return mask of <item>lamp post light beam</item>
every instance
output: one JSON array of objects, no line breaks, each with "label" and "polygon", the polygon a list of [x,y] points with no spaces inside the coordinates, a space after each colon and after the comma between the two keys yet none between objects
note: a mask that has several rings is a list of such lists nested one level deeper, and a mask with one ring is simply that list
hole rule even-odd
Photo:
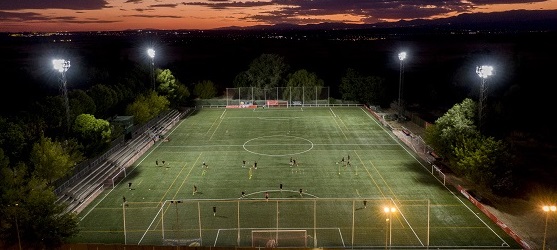
[{"label": "lamp post light beam", "polygon": [[151,48],[150,47],[147,51],[148,56],[151,58],[150,72],[151,76],[152,88],[153,86],[153,91],[155,91],[155,79],[154,68],[154,64],[155,50]]},{"label": "lamp post light beam", "polygon": [[69,132],[70,122],[70,113],[68,95],[67,90],[67,86],[66,73],[70,67],[70,62],[69,60],[61,59],[55,59],[52,61],[54,69],[58,71],[60,74],[61,89],[63,93],[64,99],[64,103],[66,111],[66,121],[67,129]]},{"label": "lamp post light beam", "polygon": [[544,234],[543,241],[542,250],[545,250],[546,240],[548,223],[549,213],[552,212],[556,212],[557,210],[557,206],[553,205],[547,206],[547,205],[542,207],[543,211],[546,213],[545,222]]},{"label": "lamp post light beam", "polygon": [[405,52],[400,52],[398,55],[399,61],[400,61],[399,80],[398,102],[399,114],[400,116],[402,113],[402,102],[401,104],[402,92],[403,79],[404,71],[404,60],[406,59],[407,55],[407,53]]},{"label": "lamp post light beam", "polygon": [[487,103],[487,88],[486,84],[487,78],[493,75],[494,73],[494,68],[491,66],[482,65],[484,66],[479,66],[476,68],[476,72],[481,79],[480,90],[479,106],[478,115],[478,125],[480,129],[483,125],[483,118],[485,114],[484,110]]}]

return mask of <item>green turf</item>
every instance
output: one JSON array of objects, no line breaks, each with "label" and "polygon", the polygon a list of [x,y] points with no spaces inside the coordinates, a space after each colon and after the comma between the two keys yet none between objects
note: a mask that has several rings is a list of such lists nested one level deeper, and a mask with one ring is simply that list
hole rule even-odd
[{"label": "green turf", "polygon": [[[118,243],[160,245],[170,242],[197,242],[205,246],[252,246],[252,230],[283,230],[278,240],[279,246],[299,246],[301,234],[285,230],[305,230],[308,236],[303,242],[309,247],[383,248],[390,242],[395,247],[438,248],[519,249],[519,245],[464,198],[438,180],[428,172],[429,166],[421,162],[390,133],[377,123],[365,109],[359,107],[309,108],[290,107],[265,109],[202,109],[188,116],[166,135],[169,141],[159,142],[128,170],[128,176],[113,189],[106,190],[81,213],[80,234],[71,241],[86,243]],[[396,207],[397,211],[389,215],[382,210],[387,205]],[[249,167],[258,162],[251,179],[249,179]],[[262,237],[274,238],[280,233],[262,233]],[[292,156],[299,166],[290,167],[289,161]],[[347,160],[350,156],[350,166],[345,167],[340,158]],[[122,206],[122,196],[127,198],[127,206]],[[269,193],[270,201],[265,201],[265,192]],[[193,185],[198,186],[198,192],[193,194]],[[249,163],[242,168],[243,159]],[[127,189],[131,181],[133,190]],[[247,197],[240,197],[243,190]],[[204,161],[209,167],[203,168]]]}]

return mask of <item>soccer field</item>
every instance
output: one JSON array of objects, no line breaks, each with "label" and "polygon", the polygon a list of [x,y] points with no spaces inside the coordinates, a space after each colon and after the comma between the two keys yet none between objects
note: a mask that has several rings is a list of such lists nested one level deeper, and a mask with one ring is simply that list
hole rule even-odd
[{"label": "soccer field", "polygon": [[198,110],[187,116],[160,141],[128,170],[128,175],[113,189],[107,189],[93,201],[79,214],[81,233],[71,241],[85,243],[113,243],[137,245],[198,245],[205,246],[343,248],[382,248],[499,249],[522,249],[519,245],[466,199],[437,179],[429,171],[430,167],[399,142],[396,137],[377,122],[368,111],[361,107],[316,107],[312,108],[288,107],[290,108],[227,109],[219,108]]}]

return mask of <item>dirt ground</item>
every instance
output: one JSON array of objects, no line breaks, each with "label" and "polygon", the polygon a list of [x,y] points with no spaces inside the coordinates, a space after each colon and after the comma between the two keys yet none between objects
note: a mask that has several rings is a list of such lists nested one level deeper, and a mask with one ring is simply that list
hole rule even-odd
[{"label": "dirt ground", "polygon": [[[482,190],[474,184],[453,175],[454,176],[447,176],[453,186],[459,185],[469,190],[474,190],[476,194],[481,196],[481,202],[492,214],[496,216],[509,228],[524,241],[528,245],[523,249],[542,249],[544,238],[544,233],[546,236],[545,249],[557,249],[557,213],[553,215],[546,213],[542,210],[542,201],[535,199],[527,200],[515,198],[507,198],[494,195],[489,192]],[[410,121],[400,122],[393,121],[388,123],[394,128],[393,132],[400,138],[409,136],[402,132],[402,129],[408,130],[414,135],[423,137],[424,129]],[[427,159],[431,157],[419,152],[420,157]],[[546,228],[546,218],[548,223]]]}]

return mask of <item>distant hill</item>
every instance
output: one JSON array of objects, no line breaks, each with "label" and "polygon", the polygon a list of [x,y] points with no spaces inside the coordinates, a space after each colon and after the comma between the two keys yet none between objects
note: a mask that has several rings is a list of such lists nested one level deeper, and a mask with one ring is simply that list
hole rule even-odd
[{"label": "distant hill", "polygon": [[408,21],[403,20],[396,22],[387,22],[371,24],[322,23],[318,24],[299,25],[287,23],[271,25],[260,25],[248,27],[228,27],[218,29],[220,30],[294,30],[298,29],[302,30],[343,29],[368,29],[372,28],[381,29],[404,28],[421,28],[445,30],[491,30],[514,31],[557,31],[557,10],[515,10],[511,11],[487,13],[467,13],[452,17],[429,20],[425,19],[419,19]]}]

